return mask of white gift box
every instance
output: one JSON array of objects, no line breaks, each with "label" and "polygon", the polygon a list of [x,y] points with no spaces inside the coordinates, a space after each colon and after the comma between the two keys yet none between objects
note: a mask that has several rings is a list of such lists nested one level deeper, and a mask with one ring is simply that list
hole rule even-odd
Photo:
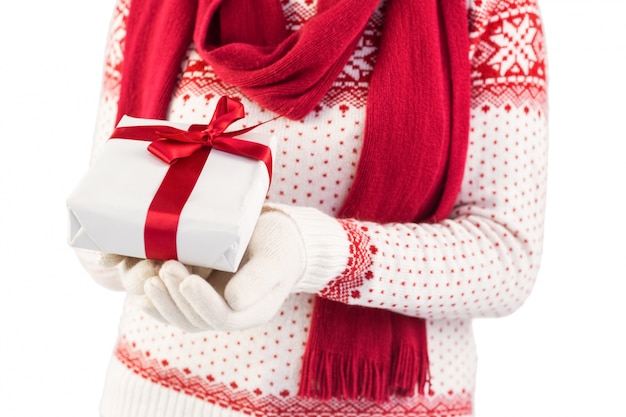
[{"label": "white gift box", "polygon": [[[69,215],[69,244],[74,247],[146,259],[144,232],[148,209],[170,165],[147,151],[150,141],[119,138],[110,138],[104,146],[101,153],[67,199]],[[236,271],[243,256],[264,202],[270,182],[270,174],[264,162],[212,149],[192,191],[179,216],[175,243],[178,260],[184,264],[202,266],[230,272]],[[131,118],[125,115],[117,127],[142,126],[166,126],[187,130],[190,125],[157,120]],[[251,131],[236,137],[247,141],[260,143],[269,147],[274,154],[275,138]]]}]

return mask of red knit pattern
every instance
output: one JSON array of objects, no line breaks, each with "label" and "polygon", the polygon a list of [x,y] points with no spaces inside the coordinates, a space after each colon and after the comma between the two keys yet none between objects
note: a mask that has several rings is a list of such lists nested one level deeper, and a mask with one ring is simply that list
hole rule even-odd
[{"label": "red knit pattern", "polygon": [[116,358],[134,373],[166,388],[189,395],[215,405],[259,417],[318,417],[322,416],[345,417],[361,416],[366,417],[382,416],[397,417],[452,417],[469,415],[472,410],[471,397],[464,393],[450,396],[436,395],[420,397],[418,402],[411,398],[398,402],[377,403],[366,401],[354,401],[320,400],[299,398],[295,401],[289,392],[281,393],[281,397],[266,395],[259,389],[249,391],[238,389],[236,381],[226,384],[216,381],[212,375],[199,375],[187,368],[181,370],[171,366],[166,359],[156,358],[149,352],[138,352],[132,344],[120,342],[115,351]]},{"label": "red knit pattern", "polygon": [[113,15],[111,26],[112,30],[109,36],[107,48],[107,54],[105,58],[105,62],[103,78],[103,90],[109,95],[118,96],[121,82],[121,77],[124,41],[126,32],[126,27],[129,10],[129,0],[120,0],[116,5]]},{"label": "red knit pattern", "polygon": [[181,76],[179,83],[179,87],[174,95],[179,96],[185,92],[183,98],[193,95],[204,96],[207,102],[216,96],[228,96],[232,97],[240,94],[236,88],[228,85],[221,81],[204,61],[197,54],[192,45],[187,53],[186,64]]},{"label": "red knit pattern", "polygon": [[358,44],[355,46],[355,52],[348,60],[342,72],[340,73],[322,101],[322,103],[328,107],[340,105],[346,108],[353,106],[357,108],[365,107],[366,103],[368,87],[376,59],[376,53],[380,40],[382,21],[383,17],[379,9],[373,15],[369,21]]},{"label": "red knit pattern", "polygon": [[493,15],[486,25],[485,30],[475,48],[473,62],[473,74],[472,97],[474,105],[521,106],[529,101],[546,102],[546,77],[545,44],[540,14],[531,0],[507,0],[498,2],[497,10],[502,11]]},{"label": "red knit pattern", "polygon": [[340,276],[333,280],[321,291],[320,295],[324,298],[340,302],[347,303],[350,298],[361,298],[361,293],[359,288],[362,287],[364,279],[370,279],[374,276],[370,268],[373,262],[370,254],[377,252],[377,248],[369,244],[370,239],[367,233],[368,229],[364,226],[360,226],[351,220],[339,220],[346,231],[348,239],[350,242],[350,257],[348,258],[346,270]]}]

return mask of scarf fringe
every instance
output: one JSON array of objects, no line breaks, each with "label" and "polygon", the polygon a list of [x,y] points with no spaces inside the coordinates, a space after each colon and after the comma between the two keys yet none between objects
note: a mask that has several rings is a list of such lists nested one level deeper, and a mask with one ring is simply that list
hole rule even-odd
[{"label": "scarf fringe", "polygon": [[333,397],[347,399],[365,399],[378,402],[389,400],[390,394],[388,387],[388,366],[369,360],[359,360],[354,357],[333,353],[317,351],[308,356],[304,360],[298,396],[327,400]]},{"label": "scarf fringe", "polygon": [[427,351],[421,348],[419,353],[407,346],[400,346],[394,355],[390,367],[389,364],[335,353],[315,351],[305,357],[303,365],[298,396],[327,400],[331,398],[356,399],[363,399],[378,402],[389,401],[392,394],[400,396],[414,396],[417,386],[417,391],[420,395],[424,395],[426,385],[429,381],[429,364]]},{"label": "scarf fringe", "polygon": [[426,346],[422,346],[417,353],[408,346],[402,345],[398,349],[397,353],[393,355],[391,367],[391,384],[394,394],[401,396],[412,396],[415,392],[416,386],[419,395],[424,395],[426,384],[430,384],[429,361]]}]

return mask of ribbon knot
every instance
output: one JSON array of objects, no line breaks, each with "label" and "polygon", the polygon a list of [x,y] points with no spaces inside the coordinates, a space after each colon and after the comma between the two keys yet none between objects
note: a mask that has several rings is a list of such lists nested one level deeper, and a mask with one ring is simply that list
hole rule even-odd
[{"label": "ribbon knot", "polygon": [[205,145],[212,146],[214,137],[208,129],[201,132],[202,134],[201,138],[203,141]]},{"label": "ribbon knot", "polygon": [[244,105],[238,101],[223,95],[218,102],[210,123],[206,125],[192,125],[186,130],[163,126],[156,132],[157,138],[147,147],[150,152],[165,162],[171,165],[180,159],[189,157],[203,148],[213,149],[261,161],[265,163],[271,182],[272,172],[272,159],[271,150],[265,145],[240,139],[234,137],[248,132],[266,122],[260,123],[247,128],[229,132],[225,131],[231,124],[245,116]]},{"label": "ribbon knot", "polygon": [[258,126],[226,133],[224,132],[232,123],[243,118],[245,114],[243,106],[239,101],[223,96],[218,102],[210,123],[206,125],[193,125],[187,130],[172,128],[160,129],[157,133],[158,139],[152,142],[148,148],[150,152],[170,165],[177,160],[191,155],[203,147],[207,147],[219,149],[220,139],[232,138],[236,135],[244,133]]}]

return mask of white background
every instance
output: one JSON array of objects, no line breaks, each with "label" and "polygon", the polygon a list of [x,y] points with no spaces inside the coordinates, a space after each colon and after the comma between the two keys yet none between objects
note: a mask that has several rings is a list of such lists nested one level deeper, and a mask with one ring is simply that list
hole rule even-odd
[{"label": "white background", "polygon": [[[525,305],[511,317],[476,321],[479,355],[477,417],[626,415],[624,397],[626,374],[624,331],[626,276],[626,232],[624,210],[626,92],[624,71],[626,62],[626,3],[621,0],[543,0],[542,7],[549,55],[551,144],[544,260],[535,290]],[[0,5],[0,235],[0,417],[96,417],[102,381],[113,345],[122,296],[97,287],[81,268],[66,244],[65,198],[86,168],[101,80],[104,43],[114,1],[55,0],[11,1]]]}]

